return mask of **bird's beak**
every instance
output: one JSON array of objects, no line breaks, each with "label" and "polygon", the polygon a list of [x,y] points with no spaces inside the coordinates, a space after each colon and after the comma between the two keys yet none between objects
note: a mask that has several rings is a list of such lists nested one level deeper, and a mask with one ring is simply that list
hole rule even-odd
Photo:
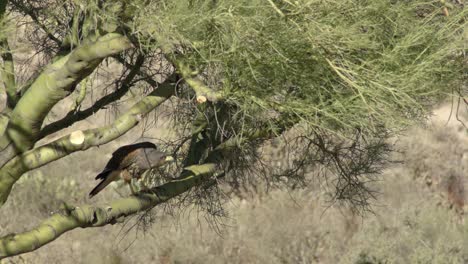
[{"label": "bird's beak", "polygon": [[165,160],[166,162],[170,162],[174,161],[174,158],[171,156],[166,156]]}]

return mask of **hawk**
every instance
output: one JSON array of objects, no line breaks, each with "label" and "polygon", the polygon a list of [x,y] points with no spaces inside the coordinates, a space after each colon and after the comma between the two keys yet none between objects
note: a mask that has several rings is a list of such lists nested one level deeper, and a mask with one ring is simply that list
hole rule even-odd
[{"label": "hawk", "polygon": [[155,144],[148,142],[135,143],[137,144],[126,145],[119,148],[113,153],[111,158],[101,173],[96,176],[96,180],[101,179],[101,181],[89,194],[90,199],[112,182],[122,179],[127,183],[130,184],[132,178],[138,179],[144,171],[154,168],[162,166],[168,162],[173,160],[172,156],[158,150]]}]

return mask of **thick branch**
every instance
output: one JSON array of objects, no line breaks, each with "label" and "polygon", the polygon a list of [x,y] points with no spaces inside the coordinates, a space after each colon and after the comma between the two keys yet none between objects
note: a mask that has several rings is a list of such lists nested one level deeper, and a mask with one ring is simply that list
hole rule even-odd
[{"label": "thick branch", "polygon": [[38,137],[40,139],[46,136],[56,132],[60,130],[73,124],[78,121],[83,120],[92,115],[109,104],[118,100],[127,93],[131,86],[133,80],[140,68],[143,64],[144,60],[144,55],[139,55],[137,59],[130,72],[122,82],[121,87],[117,90],[103,97],[98,100],[90,107],[84,110],[76,112],[70,112],[62,119],[49,124],[42,128]]},{"label": "thick branch", "polygon": [[213,90],[209,87],[199,78],[193,73],[188,66],[182,63],[178,62],[176,64],[177,68],[180,73],[184,78],[186,82],[195,92],[199,103],[203,103],[207,101],[207,100],[211,102],[216,102],[223,99],[223,96],[221,92]]},{"label": "thick branch", "polygon": [[[0,140],[0,149],[4,150],[7,147],[14,147],[14,153],[21,153],[31,148],[37,140],[43,120],[55,104],[70,94],[78,83],[92,72],[104,58],[132,47],[132,45],[126,37],[116,33],[110,33],[98,39],[95,42],[79,47],[69,55],[64,57],[53,63],[44,71],[38,77],[27,91],[18,102],[12,113],[6,132]],[[0,166],[4,164],[10,157],[3,157],[0,161]]]},{"label": "thick branch", "polygon": [[69,135],[65,136],[45,145],[23,153],[12,159],[0,169],[0,205],[3,205],[7,199],[13,185],[21,176],[25,172],[39,167],[68,155],[73,152],[86,150],[91,147],[105,144],[121,136],[137,125],[144,115],[148,113],[173,95],[174,91],[173,83],[168,79],[166,83],[161,86],[132,107],[124,114],[117,119],[110,125],[99,128],[82,131],[77,131]]},{"label": "thick branch", "polygon": [[194,187],[199,185],[208,179],[216,170],[216,164],[209,164],[197,165],[187,168],[178,179],[131,197],[122,199],[105,206],[97,206],[87,205],[79,207],[73,207],[67,206],[62,212],[53,214],[51,217],[32,230],[18,234],[11,234],[0,239],[0,259],[32,251],[47,244],[56,239],[64,233],[79,227],[83,228],[92,227],[98,227],[119,222],[125,217],[149,209],[189,190]]}]

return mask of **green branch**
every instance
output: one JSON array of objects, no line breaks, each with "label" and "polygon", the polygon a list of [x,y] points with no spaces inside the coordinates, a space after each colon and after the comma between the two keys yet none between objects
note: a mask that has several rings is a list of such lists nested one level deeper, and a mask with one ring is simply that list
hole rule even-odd
[{"label": "green branch", "polygon": [[[79,47],[69,55],[59,59],[47,67],[38,77],[18,102],[14,110],[12,111],[10,121],[7,127],[6,132],[0,139],[0,149],[3,150],[7,147],[14,147],[14,153],[21,153],[31,148],[37,140],[43,120],[55,104],[70,94],[78,83],[92,72],[100,63],[104,58],[133,47],[128,38],[116,33],[111,33],[99,38],[94,42]],[[12,157],[6,157],[0,161],[0,166],[6,161]]]},{"label": "green branch", "polygon": [[83,228],[103,226],[120,222],[127,216],[146,210],[150,209],[201,184],[216,172],[216,165],[212,163],[210,164],[196,165],[188,167],[178,179],[128,198],[121,199],[104,206],[97,206],[87,205],[78,207],[74,207],[67,205],[59,212],[54,214],[34,229],[18,234],[10,234],[0,239],[0,259],[32,251],[49,243],[65,233],[79,227]]},{"label": "green branch", "polygon": [[47,125],[41,129],[38,138],[40,139],[46,136],[56,132],[60,130],[73,124],[78,121],[83,120],[92,115],[109,104],[118,100],[127,93],[132,85],[132,81],[143,64],[144,60],[144,55],[139,55],[134,65],[131,66],[131,70],[122,82],[121,87],[115,91],[103,97],[98,100],[90,107],[86,109],[81,111],[73,112],[68,113],[65,117],[59,120]]},{"label": "green branch", "polygon": [[[78,110],[83,102],[86,96],[88,85],[88,83],[90,78],[89,76],[87,77],[81,81],[80,86],[79,93],[70,111],[72,111],[74,112]],[[42,128],[41,131],[42,133]]]},{"label": "green branch", "polygon": [[52,142],[23,153],[12,159],[0,169],[0,205],[3,205],[6,201],[13,185],[20,178],[23,173],[64,157],[75,151],[82,151],[94,146],[98,146],[109,142],[121,136],[137,125],[140,120],[148,113],[161,104],[174,94],[174,90],[173,77],[161,85],[154,91],[136,104],[118,118],[110,125],[98,128],[83,131],[79,130],[58,139]]},{"label": "green branch", "polygon": [[183,77],[186,83],[195,91],[197,98],[198,103],[203,103],[207,101],[207,100],[211,102],[216,102],[223,99],[223,96],[221,92],[213,90],[204,83],[200,78],[196,76],[196,73],[193,73],[188,66],[180,62],[176,62],[175,64],[178,70]]}]

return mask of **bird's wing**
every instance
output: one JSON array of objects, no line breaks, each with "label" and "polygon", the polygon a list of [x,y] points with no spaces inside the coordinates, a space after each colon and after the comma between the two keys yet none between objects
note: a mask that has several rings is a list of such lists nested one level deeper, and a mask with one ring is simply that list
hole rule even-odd
[{"label": "bird's wing", "polygon": [[106,165],[104,171],[108,170],[112,170],[124,168],[130,165],[133,161],[137,153],[135,151],[142,149],[156,149],[156,145],[150,142],[142,142],[137,144],[127,145],[123,146],[114,151],[111,158]]},{"label": "bird's wing", "polygon": [[139,153],[136,156],[134,161],[135,163],[140,169],[145,170],[161,166],[165,163],[165,159],[167,155],[168,154],[159,151],[155,149],[141,149]]},{"label": "bird's wing", "polygon": [[113,171],[125,168],[131,165],[134,161],[137,153],[136,151],[140,149],[157,149],[156,145],[150,142],[142,142],[136,144],[126,145],[121,147],[114,151],[111,158],[106,165],[102,172],[97,175],[94,179],[104,179],[107,175]]},{"label": "bird's wing", "polygon": [[116,171],[112,171],[101,178],[103,179],[89,194],[89,196],[90,198],[94,196],[102,190],[108,185],[112,182],[119,179],[120,173],[122,171],[118,170],[114,170]]}]

